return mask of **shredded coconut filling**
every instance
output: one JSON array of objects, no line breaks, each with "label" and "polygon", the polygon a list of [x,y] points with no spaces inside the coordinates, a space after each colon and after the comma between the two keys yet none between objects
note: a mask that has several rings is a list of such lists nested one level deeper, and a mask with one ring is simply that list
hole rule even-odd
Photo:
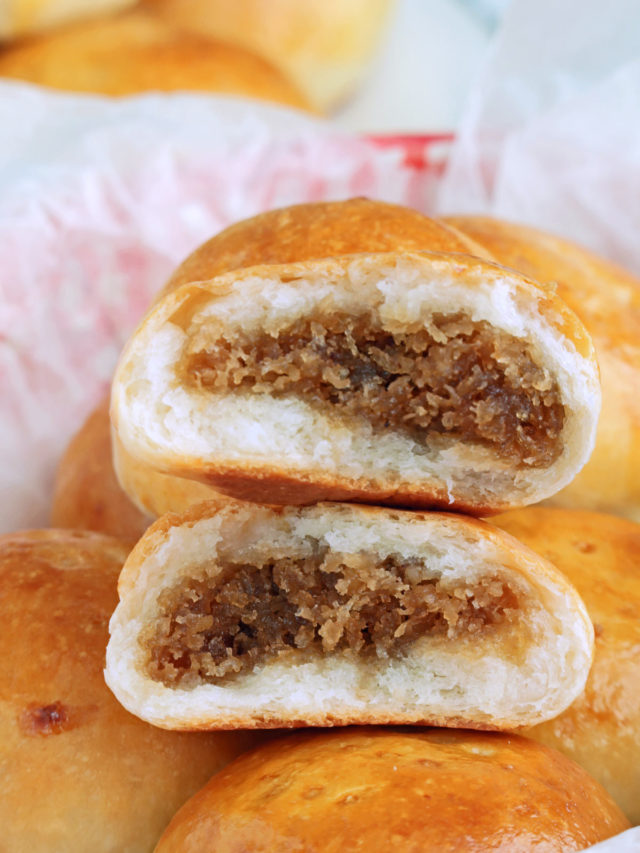
[{"label": "shredded coconut filling", "polygon": [[548,467],[562,452],[560,437],[565,417],[558,386],[546,368],[537,365],[527,343],[482,321],[475,322],[463,314],[434,315],[427,329],[402,334],[385,331],[373,317],[334,314],[320,319],[303,319],[273,335],[264,332],[210,340],[204,327],[192,340],[182,368],[189,382],[200,390],[269,395],[277,398],[297,396],[316,408],[330,407],[345,419],[366,420],[377,431],[395,430],[424,445],[435,433],[490,447],[501,457],[521,466]]},{"label": "shredded coconut filling", "polygon": [[275,656],[345,654],[386,658],[400,655],[415,640],[428,636],[477,638],[517,621],[520,614],[517,593],[496,574],[469,583],[433,578],[423,562],[405,560],[391,556],[382,561],[372,555],[335,553],[316,542],[313,555],[280,557],[259,565],[225,562],[198,569],[158,596],[159,616],[139,641],[146,655],[148,676],[168,686],[185,688],[223,682]]}]

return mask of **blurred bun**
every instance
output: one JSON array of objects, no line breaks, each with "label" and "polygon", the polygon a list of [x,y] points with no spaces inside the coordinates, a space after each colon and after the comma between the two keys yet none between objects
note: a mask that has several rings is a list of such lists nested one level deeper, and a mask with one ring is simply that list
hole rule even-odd
[{"label": "blurred bun", "polygon": [[307,101],[285,77],[266,60],[238,46],[216,42],[182,30],[142,10],[133,10],[106,18],[79,23],[46,35],[35,37],[5,49],[0,54],[0,75],[62,90],[119,96],[149,91],[189,90],[221,93],[258,98],[305,109]]},{"label": "blurred bun", "polygon": [[369,60],[379,42],[392,5],[392,0],[263,0],[146,0],[147,4],[160,11],[169,22],[190,28],[196,32],[241,45],[263,56],[285,72],[309,98],[316,108],[326,110],[336,105],[351,93],[364,75]]},{"label": "blurred bun", "polygon": [[585,690],[568,709],[555,719],[529,730],[530,736],[558,749],[580,764],[604,786],[633,823],[640,823],[640,526],[611,516],[581,511],[533,507],[497,516],[493,522],[554,563],[576,587],[586,605],[595,628],[595,649],[594,660]]},{"label": "blurred bun", "polygon": [[0,4],[0,39],[11,38],[46,29],[81,18],[94,16],[116,11],[135,4],[136,0],[36,0],[3,0]]},{"label": "blurred bun", "polygon": [[432,853],[444,851],[577,851],[626,829],[629,825],[607,794],[587,773],[560,754],[519,736],[435,730],[421,732],[358,729],[327,734],[306,734],[274,742],[238,759],[220,773],[176,814],[157,847],[155,853],[227,853],[243,850],[265,853],[280,853],[285,850],[343,853],[350,851]]},{"label": "blurred bun", "polygon": [[129,542],[133,545],[153,520],[134,505],[120,486],[113,470],[109,413],[109,401],[108,396],[89,416],[77,434],[73,437],[60,462],[57,471],[51,517],[52,527],[92,530],[107,534]]},{"label": "blurred bun", "polygon": [[557,293],[579,316],[592,337],[600,369],[603,398],[595,449],[588,463],[572,482],[552,499],[553,504],[609,512],[640,521],[640,307],[640,281],[616,266],[573,244],[532,228],[481,217],[453,217],[445,220],[485,247],[498,262],[514,268],[542,283],[557,283]]},{"label": "blurred bun", "polygon": [[129,714],[119,705],[104,683],[103,670],[108,619],[117,602],[116,582],[129,548],[116,540],[96,533],[64,531],[33,531],[0,536],[0,746],[2,777],[0,804],[1,848],[12,853],[109,853],[148,853],[178,807],[216,771],[256,740],[245,734],[187,735],[157,730]]}]

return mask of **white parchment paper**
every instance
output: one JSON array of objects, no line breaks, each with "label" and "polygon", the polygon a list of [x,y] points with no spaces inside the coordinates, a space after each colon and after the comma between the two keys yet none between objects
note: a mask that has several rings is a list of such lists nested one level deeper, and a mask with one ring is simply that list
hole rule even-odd
[{"label": "white parchment paper", "polygon": [[263,210],[293,203],[364,195],[423,207],[430,190],[430,173],[405,167],[402,149],[381,148],[299,113],[253,101],[189,95],[149,96],[119,100],[66,96],[15,84],[0,84],[0,467],[0,532],[47,524],[54,468],[67,441],[107,388],[120,349],[156,292],[179,262],[199,244],[229,224]]},{"label": "white parchment paper", "polygon": [[522,0],[513,0],[470,96],[438,201],[438,211],[453,213],[484,213],[533,225],[581,243],[640,274],[640,24],[640,4],[635,0]]}]

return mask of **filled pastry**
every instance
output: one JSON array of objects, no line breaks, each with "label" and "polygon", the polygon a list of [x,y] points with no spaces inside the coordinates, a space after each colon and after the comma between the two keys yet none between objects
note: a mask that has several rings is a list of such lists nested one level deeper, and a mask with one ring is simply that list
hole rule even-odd
[{"label": "filled pastry", "polygon": [[[463,253],[490,258],[486,250],[454,228],[408,208],[363,198],[356,198],[345,201],[302,204],[270,211],[232,225],[199,247],[175,271],[160,294],[161,298],[186,283],[210,279],[222,273],[248,266],[303,261],[348,253],[428,250],[440,252]],[[218,493],[209,485],[159,471],[134,454],[127,451],[114,431],[113,438],[114,465],[121,485],[134,502],[144,513],[157,517],[168,511],[182,511],[192,505],[208,498],[220,499]]]},{"label": "filled pastry", "polygon": [[0,536],[0,758],[2,793],[0,800],[1,849],[13,853],[109,853],[149,853],[176,810],[222,766],[256,741],[257,733],[232,732],[190,735],[163,731],[140,721],[122,708],[104,683],[103,670],[109,616],[117,603],[117,577],[129,549],[126,544],[98,533],[42,530]]},{"label": "filled pastry", "polygon": [[594,453],[578,476],[552,499],[555,505],[611,512],[640,522],[640,406],[637,399],[640,386],[640,281],[613,264],[573,244],[532,228],[483,217],[455,217],[446,220],[481,244],[499,262],[514,268],[542,283],[552,283],[561,298],[576,312],[592,337],[600,369],[603,400]]},{"label": "filled pastry", "polygon": [[119,579],[120,602],[112,617],[105,675],[108,684],[125,708],[159,726],[180,729],[244,728],[365,723],[414,723],[501,729],[532,724],[557,715],[583,690],[591,659],[593,629],[578,594],[551,565],[507,535],[482,522],[460,516],[338,504],[279,508],[229,501],[223,506],[205,503],[180,516],[169,514],[152,525],[131,553]]},{"label": "filled pastry", "polygon": [[208,281],[185,284],[166,295],[145,318],[123,353],[113,382],[111,415],[117,440],[131,457],[162,473],[195,479],[233,497],[268,503],[297,504],[326,500],[345,500],[423,508],[451,508],[480,514],[538,501],[566,486],[585,463],[593,447],[600,400],[597,368],[590,339],[575,315],[552,292],[514,272],[467,255],[404,251],[349,255],[295,263],[241,268]]},{"label": "filled pastry", "polygon": [[585,771],[557,752],[519,736],[471,732],[358,729],[347,731],[296,735],[259,748],[233,762],[218,774],[176,814],[156,848],[156,853],[215,853],[300,851],[430,853],[452,851],[578,851],[628,828],[627,821],[604,791]]},{"label": "filled pastry", "polygon": [[558,749],[580,764],[602,784],[634,824],[640,823],[640,525],[604,514],[548,508],[533,507],[500,515],[492,521],[552,562],[574,584],[584,601],[595,629],[594,660],[585,689],[566,711],[555,718],[528,731],[528,735]]}]

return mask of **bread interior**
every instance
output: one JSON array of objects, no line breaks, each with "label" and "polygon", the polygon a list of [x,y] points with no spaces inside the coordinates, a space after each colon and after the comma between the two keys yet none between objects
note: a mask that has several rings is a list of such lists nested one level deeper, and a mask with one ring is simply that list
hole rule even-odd
[{"label": "bread interior", "polygon": [[399,434],[423,447],[443,437],[485,446],[507,462],[522,467],[549,467],[561,454],[564,411],[558,385],[546,368],[538,364],[528,342],[462,312],[432,315],[427,325],[401,331],[385,329],[379,315],[372,311],[359,314],[315,311],[313,317],[303,316],[271,329],[201,329],[192,337],[179,368],[188,386],[196,392],[242,395],[269,395],[278,399],[298,398],[318,410],[329,410],[346,422],[368,423],[376,433]]},{"label": "bread interior", "polygon": [[490,634],[519,625],[521,617],[520,597],[512,579],[502,577],[499,567],[476,574],[470,579],[446,578],[428,559],[362,551],[351,553],[331,549],[326,539],[307,536],[297,547],[274,549],[270,541],[238,560],[232,554],[192,567],[158,596],[156,618],[140,637],[148,675],[168,687],[189,688],[204,684],[224,684],[272,659],[295,655],[298,663],[324,656],[392,658],[404,655],[416,641],[436,637],[449,641],[476,642]]}]

